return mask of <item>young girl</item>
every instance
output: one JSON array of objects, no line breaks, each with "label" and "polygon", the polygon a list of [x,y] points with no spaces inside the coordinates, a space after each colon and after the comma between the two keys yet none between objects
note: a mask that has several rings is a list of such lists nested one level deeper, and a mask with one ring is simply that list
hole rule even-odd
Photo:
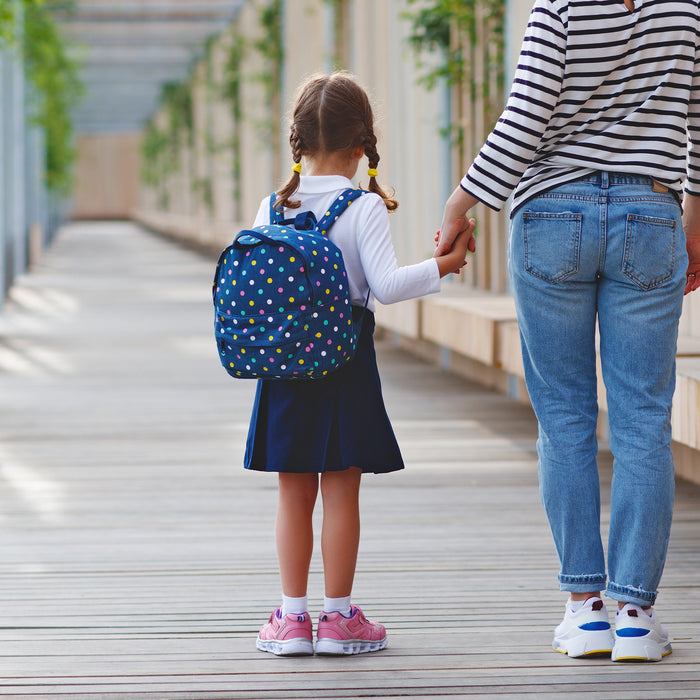
[{"label": "young girl", "polygon": [[[313,546],[312,516],[320,482],[323,510],[321,541],[326,595],[318,624],[316,653],[338,655],[376,651],[387,646],[386,628],[369,620],[350,602],[360,535],[358,494],[362,472],[386,473],[404,468],[402,458],[384,406],[373,345],[374,317],[371,298],[362,317],[362,310],[369,291],[382,303],[387,304],[439,291],[441,277],[463,266],[468,249],[473,250],[473,223],[459,235],[448,253],[411,266],[398,267],[390,236],[388,212],[397,208],[397,202],[385,194],[376,181],[378,160],[372,110],[366,92],[345,72],[313,77],[301,88],[293,114],[290,138],[294,163],[292,178],[277,194],[275,209],[312,211],[319,220],[336,197],[352,185],[361,157],[368,156],[369,192],[355,201],[335,223],[329,237],[341,249],[349,278],[354,320],[363,320],[355,356],[346,366],[322,379],[305,381],[258,381],[244,464],[248,469],[279,472],[279,500],[276,525],[276,540],[284,601],[259,632],[257,648],[279,655],[314,654],[312,627],[307,601],[307,582]],[[254,226],[269,224],[270,197],[262,201]]]}]

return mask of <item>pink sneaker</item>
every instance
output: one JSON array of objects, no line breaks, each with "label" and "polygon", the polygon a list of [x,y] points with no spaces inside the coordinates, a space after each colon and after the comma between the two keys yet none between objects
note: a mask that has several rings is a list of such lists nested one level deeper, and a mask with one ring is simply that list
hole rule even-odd
[{"label": "pink sneaker", "polygon": [[321,613],[319,620],[317,634],[316,653],[322,655],[333,655],[356,654],[381,650],[386,647],[388,642],[385,627],[367,619],[360,608],[352,605],[350,617],[346,617],[339,612],[327,613]]},{"label": "pink sneaker", "polygon": [[282,617],[280,607],[270,617],[269,621],[262,627],[255,645],[260,650],[283,656],[314,655],[311,619],[307,613],[299,615],[291,614]]}]

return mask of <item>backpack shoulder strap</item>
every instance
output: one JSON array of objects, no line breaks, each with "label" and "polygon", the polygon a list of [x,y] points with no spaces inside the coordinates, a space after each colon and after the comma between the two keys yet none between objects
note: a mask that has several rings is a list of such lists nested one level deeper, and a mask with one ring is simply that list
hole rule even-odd
[{"label": "backpack shoulder strap", "polygon": [[277,211],[274,207],[277,197],[277,193],[273,192],[270,197],[269,212],[270,224],[279,224],[283,222],[284,218],[283,212]]},{"label": "backpack shoulder strap", "polygon": [[270,224],[279,225],[290,225],[300,231],[310,231],[316,229],[316,218],[312,211],[303,212],[286,219],[284,217],[284,212],[277,211],[274,207],[277,195],[273,192],[270,198],[269,212]]},{"label": "backpack shoulder strap", "polygon": [[357,199],[366,193],[366,190],[356,189],[347,189],[334,201],[324,215],[318,222],[316,226],[317,230],[323,235],[327,235],[333,225],[344,211]]}]

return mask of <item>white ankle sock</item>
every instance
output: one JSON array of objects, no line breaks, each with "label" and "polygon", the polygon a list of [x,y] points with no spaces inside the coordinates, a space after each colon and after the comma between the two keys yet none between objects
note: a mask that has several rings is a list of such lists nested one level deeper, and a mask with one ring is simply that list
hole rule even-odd
[{"label": "white ankle sock", "polygon": [[578,600],[569,599],[568,604],[567,603],[569,609],[572,613],[576,613],[590,600],[590,599]]},{"label": "white ankle sock", "polygon": [[293,614],[300,615],[308,612],[308,605],[307,596],[299,597],[289,597],[283,595],[282,616],[289,614]]},{"label": "white ankle sock", "polygon": [[621,615],[623,610],[628,606],[632,606],[631,609],[636,611],[638,616],[642,613],[653,620],[654,616],[653,607],[646,610],[641,606],[637,604],[631,603],[627,603],[621,608],[616,611],[616,615]]},{"label": "white ankle sock", "polygon": [[349,616],[351,612],[351,596],[346,596],[348,597],[334,598],[324,597],[324,602],[323,611],[327,613],[335,612],[339,612],[345,616]]},{"label": "white ankle sock", "polygon": [[567,604],[567,608],[571,613],[575,613],[579,611],[583,605],[584,601],[579,601],[569,600]]}]

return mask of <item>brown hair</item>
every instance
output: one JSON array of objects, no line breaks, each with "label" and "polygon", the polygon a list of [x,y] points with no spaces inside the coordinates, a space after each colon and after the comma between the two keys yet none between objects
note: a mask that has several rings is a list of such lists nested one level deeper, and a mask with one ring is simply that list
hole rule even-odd
[{"label": "brown hair", "polygon": [[[290,142],[294,164],[300,163],[302,156],[325,152],[349,151],[363,145],[370,169],[376,169],[380,159],[376,147],[377,139],[374,133],[374,118],[368,96],[348,72],[337,72],[330,75],[317,75],[308,80],[300,89],[293,112],[290,136]],[[299,172],[293,172],[291,178],[278,192],[275,209],[298,208],[301,202],[290,199],[299,187],[300,177]],[[381,197],[389,211],[394,211],[398,206],[398,202],[383,191],[374,177],[370,177],[368,189]]]}]

